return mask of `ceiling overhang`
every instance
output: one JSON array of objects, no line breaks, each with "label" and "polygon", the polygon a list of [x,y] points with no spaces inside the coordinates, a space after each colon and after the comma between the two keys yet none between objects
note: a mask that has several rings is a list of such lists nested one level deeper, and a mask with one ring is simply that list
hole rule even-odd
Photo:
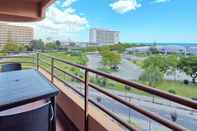
[{"label": "ceiling overhang", "polygon": [[53,0],[0,0],[0,21],[4,21],[21,22],[27,22],[38,21],[42,20],[45,16],[45,12],[47,7],[55,1]]}]

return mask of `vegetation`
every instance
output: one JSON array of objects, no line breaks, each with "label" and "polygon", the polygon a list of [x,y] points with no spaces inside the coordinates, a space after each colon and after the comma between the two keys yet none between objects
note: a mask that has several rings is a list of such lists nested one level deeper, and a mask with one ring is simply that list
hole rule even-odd
[{"label": "vegetation", "polygon": [[96,46],[90,46],[83,49],[83,51],[88,52],[92,52],[99,51],[104,49],[108,49],[110,51],[115,51],[119,53],[123,53],[127,48],[134,47],[138,46],[138,45],[130,43],[120,43],[116,44],[110,45],[105,45],[100,47]]},{"label": "vegetation", "polygon": [[38,40],[34,40],[30,42],[30,49],[31,47],[33,51],[33,49],[36,50],[44,50],[44,42],[40,39]]},{"label": "vegetation", "polygon": [[190,56],[188,57],[182,57],[178,66],[179,68],[180,69],[186,73],[187,74],[191,76],[192,78],[193,83],[196,83],[197,75],[197,56]]},{"label": "vegetation", "polygon": [[104,48],[104,47],[99,50],[99,51],[102,57],[102,63],[106,66],[110,67],[111,69],[116,68],[119,63],[120,65],[121,59],[121,55],[117,52],[109,50],[109,48],[107,47]]},{"label": "vegetation", "polygon": [[158,83],[162,81],[163,79],[163,74],[158,67],[148,66],[150,67],[146,68],[145,72],[143,74],[140,78],[140,80],[147,82],[148,82],[148,85],[154,87],[156,86],[156,83]]}]

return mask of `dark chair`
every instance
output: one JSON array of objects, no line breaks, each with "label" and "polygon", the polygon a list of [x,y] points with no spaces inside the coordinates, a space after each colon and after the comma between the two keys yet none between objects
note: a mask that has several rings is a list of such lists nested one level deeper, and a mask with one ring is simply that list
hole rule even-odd
[{"label": "dark chair", "polygon": [[28,111],[17,113],[16,114],[0,115],[0,131],[50,131],[51,115],[51,107],[50,103],[47,103],[35,109]]},{"label": "dark chair", "polygon": [[12,63],[8,64],[2,65],[1,71],[4,72],[13,71],[17,70],[21,70],[22,68],[21,64],[19,63]]}]

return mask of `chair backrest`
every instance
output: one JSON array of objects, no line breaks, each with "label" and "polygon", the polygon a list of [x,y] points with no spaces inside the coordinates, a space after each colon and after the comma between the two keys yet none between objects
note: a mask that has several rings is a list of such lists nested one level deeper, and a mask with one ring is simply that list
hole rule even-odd
[{"label": "chair backrest", "polygon": [[2,65],[1,71],[4,72],[13,71],[17,70],[21,70],[22,68],[21,64],[19,63],[12,63],[8,64]]},{"label": "chair backrest", "polygon": [[50,131],[50,103],[49,103],[42,105],[42,106],[32,110],[15,114],[7,115],[0,116],[0,131]]}]

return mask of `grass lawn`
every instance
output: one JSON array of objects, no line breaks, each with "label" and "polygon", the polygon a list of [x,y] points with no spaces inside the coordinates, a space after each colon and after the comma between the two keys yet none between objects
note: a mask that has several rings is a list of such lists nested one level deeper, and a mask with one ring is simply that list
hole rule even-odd
[{"label": "grass lawn", "polygon": [[185,85],[183,82],[179,81],[164,81],[162,82],[157,84],[157,88],[165,91],[169,91],[171,89],[175,90],[177,95],[188,97],[193,97],[197,98],[197,84],[193,84]]},{"label": "grass lawn", "polygon": [[72,62],[72,63],[85,64],[88,62],[88,59],[85,54],[82,53],[81,55],[71,55],[64,52],[54,52],[50,53],[45,53],[48,55],[53,57],[57,57],[57,58]]},{"label": "grass lawn", "polygon": [[[197,84],[193,84],[185,85],[183,82],[179,81],[170,81],[164,80],[164,81],[157,84],[156,87],[158,89],[168,92],[170,90],[174,90],[176,93],[176,95],[187,97],[193,98],[197,98]],[[109,87],[110,89],[117,90],[123,92],[125,92],[125,87],[124,85],[119,83],[112,82],[110,83],[114,83],[113,86],[114,87],[110,86]],[[135,88],[131,88],[129,92],[130,92],[143,95],[151,95],[149,94],[144,92],[136,89]],[[139,82],[143,84],[144,84],[143,82],[139,81],[137,82]]]},{"label": "grass lawn", "polygon": [[97,68],[97,70],[108,73],[116,72],[112,69],[107,67],[103,67],[101,68]]}]

